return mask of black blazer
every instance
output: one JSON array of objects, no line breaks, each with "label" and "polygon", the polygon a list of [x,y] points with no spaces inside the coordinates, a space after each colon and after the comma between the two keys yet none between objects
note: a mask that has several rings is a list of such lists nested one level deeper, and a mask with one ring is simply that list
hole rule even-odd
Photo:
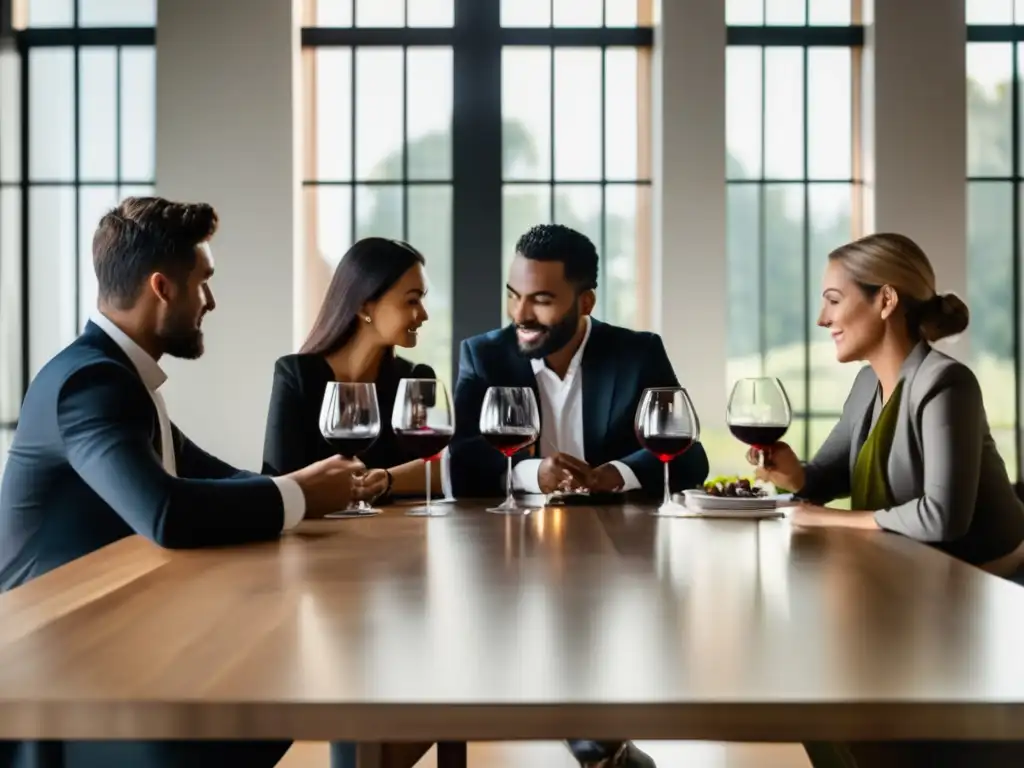
[{"label": "black blazer", "polygon": [[285,515],[280,492],[270,479],[237,469],[200,450],[172,424],[178,478],[165,473],[159,452],[160,434],[156,408],[136,369],[118,345],[99,327],[90,322],[82,334],[43,368],[28,387],[0,487],[0,591],[7,590],[135,532],[164,547],[184,548],[264,540],[280,535]]},{"label": "black blazer", "polygon": [[[660,460],[640,447],[634,428],[635,412],[645,388],[679,386],[660,336],[654,333],[638,332],[592,320],[591,333],[581,362],[585,460],[593,467],[618,459],[632,469],[646,494],[660,499],[663,487],[663,470]],[[502,481],[507,460],[479,436],[479,415],[488,386],[531,386],[540,403],[536,378],[529,360],[518,353],[514,327],[510,326],[465,340],[461,344],[459,374],[455,389],[456,431],[450,447],[450,470],[454,496],[491,496],[503,493]],[[698,443],[670,464],[670,485],[673,491],[695,487],[707,479],[708,461],[703,447]],[[526,450],[513,457],[513,465],[530,456]]]},{"label": "black blazer", "polygon": [[[336,455],[336,451],[322,437],[319,426],[321,404],[327,383],[334,380],[334,373],[323,356],[312,354],[291,354],[276,360],[265,438],[262,470],[264,474],[279,475],[294,471],[317,461]],[[369,468],[389,468],[418,458],[404,450],[398,442],[391,427],[392,412],[400,378],[436,378],[433,369],[423,364],[414,365],[404,358],[388,356],[383,361],[375,384],[381,421],[381,429],[378,439],[360,459]]]}]

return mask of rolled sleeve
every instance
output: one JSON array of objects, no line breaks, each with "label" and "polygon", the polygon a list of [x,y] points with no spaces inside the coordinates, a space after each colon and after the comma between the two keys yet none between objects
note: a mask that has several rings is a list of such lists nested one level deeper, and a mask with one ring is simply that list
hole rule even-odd
[{"label": "rolled sleeve", "polygon": [[281,532],[287,531],[295,527],[305,518],[305,500],[303,491],[296,481],[287,477],[271,478],[277,487],[281,495],[284,512],[284,520]]}]

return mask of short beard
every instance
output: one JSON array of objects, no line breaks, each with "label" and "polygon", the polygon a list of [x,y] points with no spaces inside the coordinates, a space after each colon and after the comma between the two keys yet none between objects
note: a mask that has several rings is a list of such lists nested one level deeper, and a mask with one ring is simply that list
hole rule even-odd
[{"label": "short beard", "polygon": [[520,355],[530,359],[542,359],[560,350],[570,343],[578,330],[580,314],[578,299],[561,319],[554,325],[545,327],[545,334],[536,345],[524,347],[517,342],[517,348]]},{"label": "short beard", "polygon": [[191,323],[177,318],[171,318],[165,328],[160,329],[158,335],[163,346],[164,353],[172,357],[184,359],[198,359],[204,352],[204,342],[202,330],[191,326]]}]

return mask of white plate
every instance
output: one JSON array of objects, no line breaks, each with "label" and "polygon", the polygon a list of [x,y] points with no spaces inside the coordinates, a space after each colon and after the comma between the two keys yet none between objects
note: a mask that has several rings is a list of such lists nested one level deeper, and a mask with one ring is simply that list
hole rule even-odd
[{"label": "white plate", "polygon": [[713,496],[700,489],[690,489],[683,492],[684,504],[690,509],[697,511],[742,511],[773,510],[780,504],[787,504],[792,498],[792,494],[776,494],[771,496],[750,498]]}]

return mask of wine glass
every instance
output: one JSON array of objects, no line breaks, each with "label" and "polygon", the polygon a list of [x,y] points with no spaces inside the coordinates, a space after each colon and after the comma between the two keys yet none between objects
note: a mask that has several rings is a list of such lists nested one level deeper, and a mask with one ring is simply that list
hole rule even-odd
[{"label": "wine glass", "polygon": [[485,395],[480,414],[480,431],[483,438],[494,448],[503,454],[507,460],[506,483],[506,499],[502,504],[487,509],[488,512],[503,514],[528,514],[533,510],[518,506],[514,498],[513,488],[512,455],[537,441],[540,429],[539,409],[532,389],[528,387],[489,387]]},{"label": "wine glass", "polygon": [[425,464],[426,492],[425,506],[411,509],[405,514],[413,516],[442,516],[447,514],[444,508],[431,505],[431,462],[437,459],[452,439],[454,428],[454,416],[447,390],[443,382],[433,379],[403,378],[399,382],[392,418],[392,426],[397,439],[407,452],[423,460]]},{"label": "wine glass", "polygon": [[653,514],[660,516],[677,516],[688,513],[686,507],[672,500],[670,486],[670,462],[687,451],[699,438],[700,429],[699,420],[691,400],[686,390],[680,387],[649,388],[644,391],[635,416],[635,429],[638,440],[643,448],[654,455],[662,462],[664,471],[664,491],[662,504]]},{"label": "wine glass", "polygon": [[[376,441],[380,433],[381,423],[375,384],[368,383],[328,382],[322,400],[319,424],[322,436],[342,457],[354,458],[366,452]],[[371,507],[365,500],[353,501],[340,514],[375,514],[381,511]]]},{"label": "wine glass", "polygon": [[765,450],[780,440],[789,428],[792,418],[792,411],[785,388],[779,379],[770,377],[754,377],[739,379],[733,388],[727,409],[727,424],[732,434],[738,439],[756,449],[758,453],[758,466],[764,466]]}]

